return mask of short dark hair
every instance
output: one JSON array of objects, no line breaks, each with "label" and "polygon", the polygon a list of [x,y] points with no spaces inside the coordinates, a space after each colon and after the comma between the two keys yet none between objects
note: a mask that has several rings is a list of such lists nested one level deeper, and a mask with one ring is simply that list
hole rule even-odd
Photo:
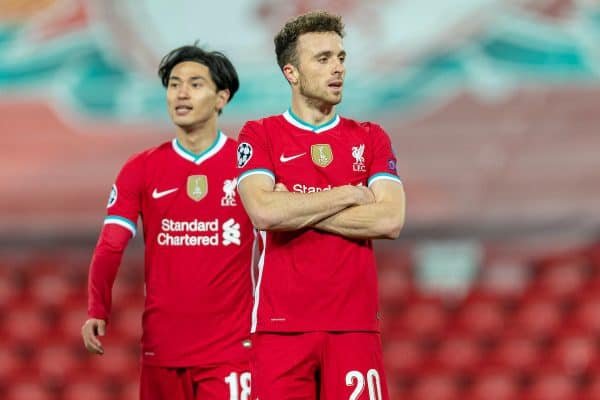
[{"label": "short dark hair", "polygon": [[296,50],[298,37],[302,34],[316,32],[334,32],[343,38],[345,34],[344,27],[341,16],[332,14],[325,11],[311,11],[288,20],[283,27],[274,38],[276,56],[278,64],[282,70],[286,64],[290,63],[295,66],[299,65]]},{"label": "short dark hair", "polygon": [[192,61],[206,66],[209,70],[211,78],[214,82],[218,90],[223,90],[228,89],[230,93],[229,102],[233,98],[239,87],[239,79],[236,71],[232,63],[223,53],[216,51],[206,51],[195,44],[180,47],[173,50],[163,57],[159,65],[158,74],[164,87],[168,86],[170,75],[172,70],[177,64],[187,61]]}]

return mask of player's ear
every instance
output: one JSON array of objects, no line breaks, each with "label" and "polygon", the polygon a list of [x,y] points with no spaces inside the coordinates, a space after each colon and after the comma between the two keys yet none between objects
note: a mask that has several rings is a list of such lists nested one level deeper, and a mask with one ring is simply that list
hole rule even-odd
[{"label": "player's ear", "polygon": [[219,90],[217,93],[217,99],[216,106],[218,110],[222,110],[228,102],[230,98],[230,93],[229,89],[222,89],[224,90]]},{"label": "player's ear", "polygon": [[284,65],[282,69],[284,75],[286,79],[290,84],[290,85],[294,85],[298,83],[298,73],[297,68],[292,65],[293,64],[287,63],[289,64]]}]

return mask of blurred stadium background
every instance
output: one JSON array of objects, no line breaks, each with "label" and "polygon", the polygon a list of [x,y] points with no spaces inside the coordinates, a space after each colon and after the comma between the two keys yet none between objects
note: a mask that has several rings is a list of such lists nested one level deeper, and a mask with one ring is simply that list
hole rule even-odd
[{"label": "blurred stadium background", "polygon": [[138,348],[142,302],[142,245],[137,238],[126,254],[115,288],[114,309],[103,358],[86,355],[78,333],[86,315],[86,270],[102,221],[109,190],[117,171],[130,154],[173,137],[155,70],[160,57],[173,47],[195,42],[226,52],[236,64],[243,86],[222,117],[224,131],[235,137],[244,120],[287,109],[289,90],[276,67],[271,37],[289,16],[318,7],[341,13],[347,23],[348,77],[341,114],[380,122],[391,135],[408,198],[407,226],[398,241],[377,243],[386,365],[392,399],[437,400],[457,399],[496,400],[530,399],[535,400],[600,399],[600,3],[595,0],[390,0],[234,0],[223,2],[128,0],[2,0],[0,8],[0,398],[10,400],[121,400],[137,398]]}]

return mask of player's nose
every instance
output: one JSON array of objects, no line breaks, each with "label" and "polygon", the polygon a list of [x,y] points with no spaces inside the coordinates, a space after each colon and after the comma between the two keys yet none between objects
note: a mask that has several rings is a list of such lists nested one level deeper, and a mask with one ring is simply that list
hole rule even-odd
[{"label": "player's nose", "polygon": [[183,84],[179,86],[177,93],[177,97],[180,98],[188,98],[189,96],[189,91],[187,85]]},{"label": "player's nose", "polygon": [[345,67],[343,63],[339,60],[334,63],[333,73],[336,75],[339,75],[341,78],[345,72]]}]

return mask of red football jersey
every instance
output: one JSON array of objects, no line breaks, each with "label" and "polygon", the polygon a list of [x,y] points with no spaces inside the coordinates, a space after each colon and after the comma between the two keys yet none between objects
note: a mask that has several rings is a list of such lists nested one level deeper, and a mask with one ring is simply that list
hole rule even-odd
[{"label": "red football jersey", "polygon": [[219,132],[213,145],[200,155],[194,155],[182,147],[176,139],[132,157],[123,167],[112,190],[105,224],[119,224],[135,234],[138,215],[142,218],[145,247],[145,276],[146,294],[143,318],[142,355],[144,364],[156,366],[194,366],[240,359],[245,356],[243,341],[249,338],[252,298],[251,260],[254,237],[253,228],[236,193],[236,142]]},{"label": "red football jersey", "polygon": [[[375,263],[371,240],[350,239],[314,229],[303,229],[290,232],[261,232],[262,252],[259,262],[259,274],[252,317],[252,332],[359,331],[378,331],[378,293]],[[246,123],[240,133],[238,149],[238,167],[242,169],[237,184],[252,174],[264,174],[285,185],[290,191],[306,193],[326,190],[343,185],[369,185],[380,178],[400,182],[396,169],[396,160],[387,134],[376,124],[359,122],[337,116],[325,124],[314,126],[303,122],[288,110],[284,114]]]}]

